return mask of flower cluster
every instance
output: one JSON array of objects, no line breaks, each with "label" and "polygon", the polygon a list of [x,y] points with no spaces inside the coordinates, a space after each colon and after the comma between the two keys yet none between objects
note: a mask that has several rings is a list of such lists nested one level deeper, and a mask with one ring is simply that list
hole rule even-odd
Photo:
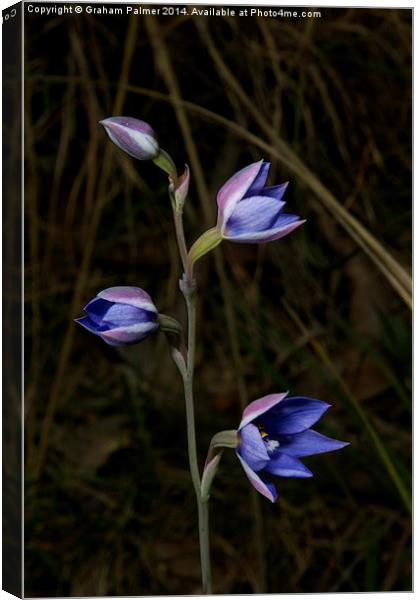
[{"label": "flower cluster", "polygon": [[[275,241],[289,234],[305,222],[298,215],[285,213],[283,197],[288,183],[271,186],[266,185],[271,163],[263,160],[253,163],[234,174],[220,189],[217,194],[218,216],[216,226],[203,234],[188,251],[184,240],[183,225],[179,222],[188,193],[190,177],[188,165],[180,177],[171,156],[161,148],[153,128],[143,121],[129,117],[113,117],[100,121],[110,139],[122,150],[139,161],[150,160],[169,175],[169,193],[172,203],[179,248],[185,269],[185,290],[194,289],[192,274],[194,262],[225,240],[241,243],[261,243]],[[325,402],[307,397],[288,397],[286,393],[268,395],[254,401],[245,409],[238,429],[219,433],[213,438],[202,480],[202,497],[206,499],[219,459],[219,454],[214,456],[213,450],[220,447],[234,447],[238,458],[248,478],[256,490],[273,502],[277,499],[277,491],[271,476],[305,478],[313,475],[299,458],[343,448],[347,443],[329,438],[311,429],[329,407]],[[181,336],[181,327],[173,318],[159,314],[149,295],[139,287],[121,286],[106,289],[98,293],[84,308],[86,315],[75,321],[110,345],[117,346],[131,345],[139,342],[159,328],[169,335]],[[184,358],[183,348],[175,347],[171,353],[183,377],[191,363]]]}]

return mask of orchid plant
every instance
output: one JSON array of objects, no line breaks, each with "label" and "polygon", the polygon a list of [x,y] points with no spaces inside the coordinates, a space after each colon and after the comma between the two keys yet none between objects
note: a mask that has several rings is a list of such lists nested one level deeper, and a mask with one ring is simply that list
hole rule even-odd
[{"label": "orchid plant", "polygon": [[225,240],[240,243],[262,243],[275,241],[289,234],[305,222],[299,216],[283,212],[287,183],[266,187],[270,164],[264,160],[248,165],[233,175],[220,189],[217,195],[218,215],[216,225],[201,235],[189,249],[185,238],[183,224],[183,208],[188,195],[190,176],[188,165],[180,176],[170,155],[160,147],[156,134],[150,125],[136,118],[119,116],[105,119],[101,123],[112,142],[132,157],[142,161],[151,160],[168,175],[168,191],[172,207],[176,236],[183,272],[179,284],[186,303],[187,315],[187,340],[184,344],[181,325],[172,317],[159,313],[148,293],[138,287],[126,286],[112,287],[99,292],[84,308],[86,314],[75,321],[110,345],[121,346],[136,344],[159,329],[166,333],[170,344],[172,357],[182,377],[185,397],[188,452],[191,476],[197,500],[203,594],[212,593],[208,519],[208,505],[211,486],[223,452],[227,448],[234,449],[248,479],[257,491],[272,502],[277,501],[277,489],[271,477],[307,478],[314,475],[299,458],[343,448],[347,443],[329,438],[311,429],[329,407],[324,401],[305,397],[288,397],[287,392],[268,395],[253,401],[245,408],[237,430],[229,430],[216,433],[211,440],[205,465],[201,475],[197,458],[193,393],[196,338],[196,304],[197,284],[194,274],[194,263]]}]

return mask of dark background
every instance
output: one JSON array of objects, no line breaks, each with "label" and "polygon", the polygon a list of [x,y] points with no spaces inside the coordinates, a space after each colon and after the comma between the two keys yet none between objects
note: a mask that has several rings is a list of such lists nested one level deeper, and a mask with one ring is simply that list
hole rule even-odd
[{"label": "dark background", "polygon": [[112,145],[97,121],[120,113],[150,122],[180,169],[186,161],[193,171],[185,222],[189,244],[215,222],[217,188],[238,169],[263,157],[272,162],[270,184],[290,180],[286,207],[308,221],[288,238],[265,245],[222,244],[221,250],[201,260],[197,272],[200,287],[196,381],[196,409],[200,464],[215,431],[237,427],[243,405],[265,394],[283,391],[320,398],[333,405],[318,429],[352,444],[343,451],[305,460],[316,476],[309,480],[277,479],[280,499],[274,506],[263,498],[254,505],[249,484],[234,454],[226,452],[213,487],[210,509],[214,591],[220,593],[410,590],[411,322],[408,284],[411,254],[411,10],[321,9],[322,19],[240,18],[75,16],[26,16],[25,76],[26,210],[25,282],[26,404],[25,594],[29,596],[184,594],[200,592],[195,500],[187,465],[185,422],[181,383],[160,333],[129,349],[111,348],[73,323],[87,301],[104,287],[135,284],[149,291],[160,311],[184,320],[184,307],[178,291],[179,268],[165,178],[152,163],[135,161]]}]

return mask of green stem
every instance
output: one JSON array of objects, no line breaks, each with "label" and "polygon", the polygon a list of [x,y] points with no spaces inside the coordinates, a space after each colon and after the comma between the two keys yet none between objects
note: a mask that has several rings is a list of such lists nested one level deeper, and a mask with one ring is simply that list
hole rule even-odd
[{"label": "green stem", "polygon": [[198,500],[199,528],[200,549],[202,578],[203,594],[212,594],[211,567],[210,558],[209,535],[209,511],[208,500],[204,500],[200,497]]},{"label": "green stem", "polygon": [[172,201],[176,237],[180,255],[185,274],[180,281],[180,288],[184,296],[187,308],[188,330],[188,342],[186,370],[177,356],[173,356],[183,379],[186,410],[188,455],[191,476],[196,496],[198,511],[199,539],[203,594],[212,594],[208,516],[208,499],[203,498],[201,492],[201,482],[198,463],[196,441],[194,406],[193,389],[194,368],[195,364],[196,330],[196,307],[195,302],[196,284],[193,278],[193,267],[188,262],[188,255],[183,226],[183,211],[178,209]]},{"label": "green stem", "polygon": [[187,257],[188,253],[186,244],[185,239],[183,223],[183,211],[173,207],[173,212],[175,228],[177,242],[184,272],[188,271],[187,270]]},{"label": "green stem", "polygon": [[202,498],[201,491],[201,483],[197,457],[194,410],[193,391],[193,382],[195,359],[196,333],[196,310],[195,299],[196,285],[194,280],[191,280],[184,276],[180,283],[180,287],[185,299],[187,309],[188,321],[188,344],[187,365],[186,374],[183,379],[184,383],[187,424],[187,433],[189,462],[192,480],[196,495],[198,510],[200,551],[203,594],[211,594],[211,574],[209,540],[208,515],[208,502]]}]

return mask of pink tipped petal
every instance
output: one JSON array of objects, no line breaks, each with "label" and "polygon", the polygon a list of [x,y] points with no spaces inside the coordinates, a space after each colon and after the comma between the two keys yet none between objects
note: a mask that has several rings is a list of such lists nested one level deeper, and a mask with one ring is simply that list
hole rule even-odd
[{"label": "pink tipped petal", "polygon": [[261,478],[253,471],[241,457],[237,451],[236,453],[242,466],[249,480],[255,489],[260,493],[267,498],[272,502],[275,502],[277,498],[275,487],[271,484],[263,482]]},{"label": "pink tipped petal", "polygon": [[264,162],[263,159],[244,168],[231,177],[220,189],[217,195],[217,202],[219,210],[219,217],[218,228],[223,231],[226,222],[238,202],[242,199],[257,176]]},{"label": "pink tipped petal", "polygon": [[145,322],[143,323],[138,323],[134,325],[111,329],[107,331],[100,332],[99,335],[104,339],[122,345],[134,343],[139,341],[148,334],[158,328],[158,323],[150,322]]},{"label": "pink tipped petal", "polygon": [[313,473],[297,458],[283,454],[279,454],[277,458],[271,460],[265,468],[264,470],[272,475],[285,477],[300,478],[305,478],[312,477]]},{"label": "pink tipped petal", "polygon": [[118,286],[114,287],[108,288],[98,293],[97,297],[107,300],[111,302],[128,304],[157,314],[157,310],[150,297],[147,292],[146,292],[140,288],[131,286]]},{"label": "pink tipped petal", "polygon": [[264,243],[277,240],[289,234],[307,221],[303,220],[298,220],[288,225],[275,228],[264,231],[252,232],[245,233],[238,235],[231,236],[225,235],[225,239],[240,243]]},{"label": "pink tipped petal", "polygon": [[239,426],[238,431],[239,431],[248,424],[259,416],[263,414],[275,406],[285,398],[288,394],[288,392],[278,394],[273,394],[267,395],[250,403],[243,412],[242,419]]}]

